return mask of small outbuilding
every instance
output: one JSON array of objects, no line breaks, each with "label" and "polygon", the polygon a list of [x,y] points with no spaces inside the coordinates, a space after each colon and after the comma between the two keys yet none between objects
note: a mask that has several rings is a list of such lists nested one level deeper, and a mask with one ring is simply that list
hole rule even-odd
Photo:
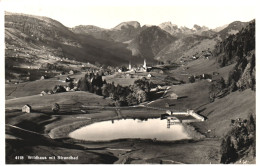
[{"label": "small outbuilding", "polygon": [[42,75],[40,79],[43,80],[48,78],[45,74],[43,77]]},{"label": "small outbuilding", "polygon": [[66,91],[70,91],[72,89],[70,87],[66,87]]},{"label": "small outbuilding", "polygon": [[72,69],[71,71],[70,69],[69,74],[74,74],[75,73]]},{"label": "small outbuilding", "polygon": [[71,82],[73,80],[68,76],[65,80],[65,82]]},{"label": "small outbuilding", "polygon": [[22,108],[22,112],[30,113],[32,109],[30,105],[28,104],[24,105]]},{"label": "small outbuilding", "polygon": [[39,94],[42,96],[46,95],[47,93],[47,91],[43,91]]},{"label": "small outbuilding", "polygon": [[149,78],[153,77],[153,75],[149,73],[147,76]]},{"label": "small outbuilding", "polygon": [[178,99],[179,98],[177,94],[173,93],[171,93],[170,96],[171,99]]}]

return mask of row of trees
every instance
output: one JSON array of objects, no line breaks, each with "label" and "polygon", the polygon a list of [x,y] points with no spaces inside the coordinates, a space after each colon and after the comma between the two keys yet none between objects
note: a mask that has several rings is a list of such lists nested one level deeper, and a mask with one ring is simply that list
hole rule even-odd
[{"label": "row of trees", "polygon": [[144,78],[135,81],[134,84],[126,87],[124,87],[120,85],[115,85],[114,82],[110,83],[107,83],[105,79],[103,82],[101,75],[86,74],[85,77],[81,78],[78,83],[78,89],[84,91],[88,91],[92,93],[106,97],[109,97],[115,101],[116,102],[112,105],[121,106],[136,105],[136,104],[144,102],[151,99],[152,95],[150,95],[150,89],[156,87],[152,82],[150,82]]}]

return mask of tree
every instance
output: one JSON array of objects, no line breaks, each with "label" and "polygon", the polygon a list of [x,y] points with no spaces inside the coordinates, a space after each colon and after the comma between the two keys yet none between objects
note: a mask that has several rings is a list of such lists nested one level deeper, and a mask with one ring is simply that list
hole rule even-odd
[{"label": "tree", "polygon": [[96,87],[96,94],[101,96],[102,95],[102,91],[100,87]]},{"label": "tree", "polygon": [[68,86],[71,90],[72,89],[74,88],[74,84],[71,82],[69,82]]},{"label": "tree", "polygon": [[92,83],[92,85],[94,85],[98,87],[102,87],[103,83],[102,76],[98,75],[94,77]]},{"label": "tree", "polygon": [[127,71],[127,67],[125,66],[123,66],[121,67],[122,71],[123,72]]},{"label": "tree", "polygon": [[195,77],[193,75],[189,77],[189,81],[190,83],[194,83],[195,81]]},{"label": "tree", "polygon": [[224,164],[228,164],[232,162],[235,162],[237,160],[238,154],[237,154],[235,149],[231,141],[231,137],[229,136],[228,136],[222,140],[220,154],[221,152],[221,160],[220,162]]},{"label": "tree", "polygon": [[78,83],[77,87],[82,91],[89,91],[90,87],[90,83],[88,81],[86,75],[85,77],[80,79],[78,82]]},{"label": "tree", "polygon": [[58,113],[60,109],[60,108],[59,104],[55,103],[52,105],[52,110],[54,113]]},{"label": "tree", "polygon": [[130,93],[126,98],[126,100],[129,106],[130,105],[134,105],[138,104],[138,102],[136,98]]},{"label": "tree", "polygon": [[66,89],[61,85],[57,85],[53,88],[53,92],[56,93],[66,92]]},{"label": "tree", "polygon": [[225,81],[223,78],[222,76],[221,78],[217,80],[214,82],[213,81],[209,87],[209,95],[211,100],[215,100],[213,99],[216,98],[218,95],[219,94],[224,90],[226,86]]},{"label": "tree", "polygon": [[109,97],[108,86],[109,85],[105,84],[102,86],[102,96],[107,97]]}]

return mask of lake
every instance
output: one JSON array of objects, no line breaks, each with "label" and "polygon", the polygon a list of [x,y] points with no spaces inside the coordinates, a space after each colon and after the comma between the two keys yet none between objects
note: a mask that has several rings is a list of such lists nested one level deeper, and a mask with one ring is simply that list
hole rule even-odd
[{"label": "lake", "polygon": [[130,138],[133,139],[154,139],[162,141],[169,141],[185,139],[190,139],[183,126],[180,122],[167,128],[167,119],[162,120],[158,118],[159,119],[149,119],[144,121],[136,119],[126,119],[98,122],[85,126],[74,131],[69,134],[69,137],[80,140],[91,141],[105,141]]}]

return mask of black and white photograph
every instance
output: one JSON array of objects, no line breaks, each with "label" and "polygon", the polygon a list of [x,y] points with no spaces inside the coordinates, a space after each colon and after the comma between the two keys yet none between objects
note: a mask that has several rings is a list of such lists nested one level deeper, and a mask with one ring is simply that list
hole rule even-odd
[{"label": "black and white photograph", "polygon": [[1,158],[5,164],[253,164],[257,164],[256,153],[256,44],[255,30],[257,5],[256,0],[241,1],[215,0],[211,1],[201,0],[158,1],[72,0],[1,0],[2,30],[3,39],[0,43],[3,60],[1,77],[3,81],[2,100],[3,145]]}]

